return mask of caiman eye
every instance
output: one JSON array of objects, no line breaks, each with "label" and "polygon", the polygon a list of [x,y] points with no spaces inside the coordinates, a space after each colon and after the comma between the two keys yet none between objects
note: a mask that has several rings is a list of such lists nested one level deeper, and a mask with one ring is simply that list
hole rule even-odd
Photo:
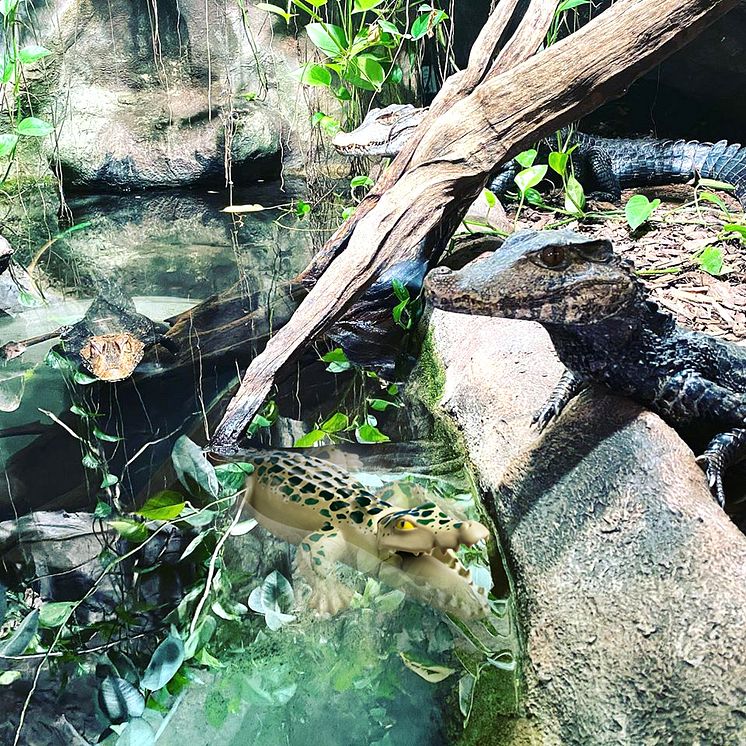
[{"label": "caiman eye", "polygon": [[550,268],[556,268],[563,264],[566,256],[564,248],[559,246],[548,246],[541,250],[539,254],[539,259],[542,264]]},{"label": "caiman eye", "polygon": [[410,521],[406,519],[401,518],[396,521],[395,526],[395,530],[406,531],[412,530],[416,528],[415,524]]}]

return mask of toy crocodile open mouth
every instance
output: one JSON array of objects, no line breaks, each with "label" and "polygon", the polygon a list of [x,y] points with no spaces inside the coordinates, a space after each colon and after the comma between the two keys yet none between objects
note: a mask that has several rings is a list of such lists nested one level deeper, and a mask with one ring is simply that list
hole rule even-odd
[{"label": "toy crocodile open mouth", "polygon": [[257,450],[245,450],[240,455],[255,463],[255,469],[246,479],[246,503],[260,524],[277,536],[298,545],[296,566],[313,590],[308,604],[324,613],[336,613],[348,603],[354,593],[336,581],[336,562],[342,562],[370,576],[375,577],[419,600],[443,611],[468,619],[487,615],[490,609],[485,589],[474,584],[469,571],[460,561],[455,551],[462,546],[471,547],[489,536],[488,529],[479,522],[459,519],[444,512],[432,501],[407,510],[397,507],[378,497],[334,464],[299,453]]}]

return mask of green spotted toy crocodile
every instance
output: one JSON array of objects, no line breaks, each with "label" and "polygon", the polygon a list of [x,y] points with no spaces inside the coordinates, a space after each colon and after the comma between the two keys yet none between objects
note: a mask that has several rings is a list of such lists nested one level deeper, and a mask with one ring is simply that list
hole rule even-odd
[{"label": "green spotted toy crocodile", "polygon": [[458,559],[454,551],[461,545],[471,546],[490,535],[485,526],[475,521],[459,520],[443,512],[432,502],[408,509],[399,508],[379,498],[335,464],[299,453],[254,450],[240,454],[254,464],[254,470],[246,479],[246,504],[259,523],[276,536],[297,545],[296,568],[312,588],[308,605],[324,615],[333,614],[346,607],[354,594],[336,576],[336,562],[342,562],[442,611],[467,619],[482,617],[489,613],[486,591],[472,582],[470,573]]}]

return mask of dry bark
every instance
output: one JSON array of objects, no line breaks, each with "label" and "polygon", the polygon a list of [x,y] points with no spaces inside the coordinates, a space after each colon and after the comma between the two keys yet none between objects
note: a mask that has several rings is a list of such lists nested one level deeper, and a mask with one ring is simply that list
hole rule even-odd
[{"label": "dry bark", "polygon": [[[311,342],[339,318],[382,270],[401,260],[402,256],[422,255],[441,245],[451,234],[492,171],[531,142],[595,109],[604,101],[619,94],[640,75],[681,46],[737,3],[733,0],[621,0],[575,34],[506,71],[480,82],[469,95],[445,108],[435,105],[423,128],[422,138],[399,154],[383,184],[359,209],[360,215],[342,227],[329,242],[326,253],[335,257],[287,325],[269,342],[264,352],[254,359],[210,444],[216,451],[231,449],[266,397],[277,375]],[[464,78],[470,83],[477,78],[468,72]],[[542,3],[531,3],[537,12]]]}]

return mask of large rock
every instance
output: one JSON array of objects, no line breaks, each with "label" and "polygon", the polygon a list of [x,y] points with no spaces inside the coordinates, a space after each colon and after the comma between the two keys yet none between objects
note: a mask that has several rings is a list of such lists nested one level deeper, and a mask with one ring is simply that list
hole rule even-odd
[{"label": "large rock", "polygon": [[718,744],[746,742],[746,725],[742,717],[746,664],[743,631],[746,620],[746,540],[711,497],[691,451],[659,418],[622,399],[593,391],[580,398],[540,438],[529,429],[530,416],[549,393],[560,370],[544,331],[526,322],[467,317],[435,312],[432,317],[432,349],[444,366],[442,406],[461,431],[485,493],[484,505],[495,526],[514,583],[515,601],[525,648],[525,711],[516,740],[501,736],[482,735],[481,743],[626,744],[677,742]]},{"label": "large rock", "polygon": [[248,3],[218,6],[194,0],[168,0],[154,4],[141,0],[113,4],[100,0],[49,3],[32,14],[33,42],[45,44],[54,54],[30,69],[36,112],[56,123],[55,137],[45,139],[46,153],[61,173],[66,186],[95,190],[124,190],[189,185],[199,182],[226,183],[226,162],[230,161],[230,180],[237,184],[278,175],[281,162],[295,172],[302,168],[311,127],[309,107],[292,73],[302,64],[299,44],[283,30],[285,23]]}]

